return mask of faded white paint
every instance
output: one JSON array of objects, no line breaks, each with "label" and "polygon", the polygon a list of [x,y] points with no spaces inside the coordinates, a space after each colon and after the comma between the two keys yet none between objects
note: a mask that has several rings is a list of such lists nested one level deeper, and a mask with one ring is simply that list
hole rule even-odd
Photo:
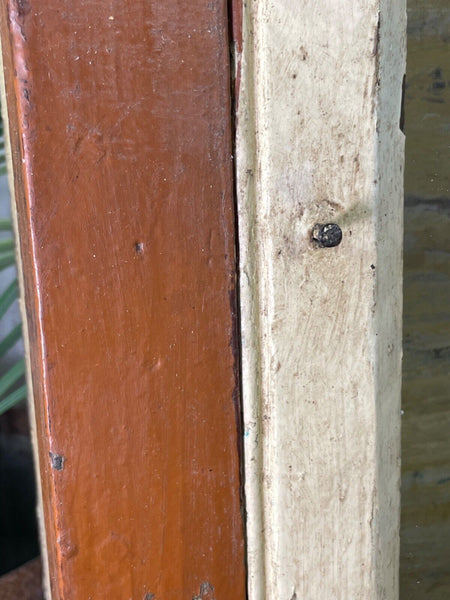
[{"label": "faded white paint", "polygon": [[[238,102],[237,147],[245,462],[249,581],[249,600],[394,600],[398,595],[399,472],[400,440],[401,282],[403,160],[403,135],[399,129],[402,78],[405,66],[405,0],[282,0],[249,0],[244,3],[243,53],[237,57],[241,78]],[[318,248],[310,238],[315,223],[337,222],[343,230],[343,242],[335,248]]]}]

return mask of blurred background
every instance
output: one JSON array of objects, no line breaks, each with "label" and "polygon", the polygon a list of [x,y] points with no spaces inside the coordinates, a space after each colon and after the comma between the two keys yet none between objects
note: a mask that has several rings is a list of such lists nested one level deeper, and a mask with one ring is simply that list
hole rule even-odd
[{"label": "blurred background", "polygon": [[450,600],[450,188],[450,112],[450,0],[408,0],[408,44],[405,105],[406,161],[405,168],[404,309],[403,407],[402,426],[402,505],[400,593],[401,600]]},{"label": "blurred background", "polygon": [[17,272],[15,262],[14,238],[10,212],[10,198],[7,175],[2,122],[0,124],[0,576],[28,561],[39,554],[35,509],[36,500],[34,475],[29,423],[27,417],[24,353],[18,297]]}]

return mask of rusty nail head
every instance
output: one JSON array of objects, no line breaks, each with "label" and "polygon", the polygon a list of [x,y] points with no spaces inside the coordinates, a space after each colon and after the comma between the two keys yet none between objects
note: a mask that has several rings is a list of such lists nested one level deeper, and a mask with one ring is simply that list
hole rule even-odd
[{"label": "rusty nail head", "polygon": [[316,224],[313,229],[312,236],[313,240],[317,242],[319,246],[324,247],[334,247],[340,244],[342,237],[342,231],[338,224],[331,223],[326,224]]}]

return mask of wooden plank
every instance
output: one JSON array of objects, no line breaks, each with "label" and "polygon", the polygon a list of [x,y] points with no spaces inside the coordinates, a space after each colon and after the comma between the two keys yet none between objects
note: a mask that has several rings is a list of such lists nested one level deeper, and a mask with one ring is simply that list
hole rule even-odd
[{"label": "wooden plank", "polygon": [[[244,440],[250,600],[265,598],[283,600],[329,598],[396,599],[398,592],[401,316],[402,193],[404,137],[399,128],[403,76],[405,65],[405,3],[370,0],[323,1],[289,0],[277,3],[266,0],[244,3],[243,50],[237,57],[237,71],[240,76],[237,133],[238,195],[242,321]],[[322,247],[312,238],[315,224],[338,223],[343,233],[342,241],[337,247]]]},{"label": "wooden plank", "polygon": [[405,233],[404,256],[404,346],[402,404],[402,507],[400,568],[400,597],[404,600],[447,600],[450,596],[450,446],[449,442],[450,408],[449,378],[450,366],[450,239],[448,235],[450,224],[449,159],[449,116],[450,88],[448,84],[449,62],[448,33],[450,29],[450,3],[446,0],[411,0],[408,4],[408,52],[405,101],[406,142],[405,157]]},{"label": "wooden plank", "polygon": [[[32,297],[31,281],[23,279],[24,265],[22,258],[22,251],[27,269],[32,269],[30,238],[23,235],[21,241],[19,230],[25,231],[28,226],[28,222],[23,211],[18,212],[17,208],[20,201],[24,201],[23,193],[24,187],[23,174],[19,161],[20,153],[20,138],[17,126],[18,118],[16,103],[9,99],[6,90],[6,79],[10,80],[11,90],[14,86],[11,65],[11,46],[3,43],[3,13],[0,9],[0,78],[1,106],[4,131],[4,139],[6,160],[8,172],[8,181],[11,199],[11,218],[13,223],[16,242],[16,259],[17,277],[20,289],[19,298],[19,305],[22,318],[22,329],[26,364],[27,398],[28,417],[33,448],[33,454],[35,474],[41,473],[38,445],[38,432],[34,401],[33,377],[31,371],[31,355],[30,351],[31,335],[35,332],[29,328],[28,316],[33,313],[25,307],[25,295]],[[40,476],[36,476],[36,512],[40,543],[41,555],[42,589],[46,598],[50,597],[50,585],[49,568],[43,499],[42,481]],[[13,162],[13,155],[12,143],[14,144],[16,156]],[[13,126],[12,132],[10,128],[10,121]],[[22,223],[19,229],[19,217]]]},{"label": "wooden plank", "polygon": [[169,2],[63,0],[56,8],[52,1],[9,0],[1,5],[2,41],[29,334],[52,599],[124,598],[165,600],[187,598],[244,598],[245,586],[239,459],[239,402],[236,349],[235,250],[226,2]]}]

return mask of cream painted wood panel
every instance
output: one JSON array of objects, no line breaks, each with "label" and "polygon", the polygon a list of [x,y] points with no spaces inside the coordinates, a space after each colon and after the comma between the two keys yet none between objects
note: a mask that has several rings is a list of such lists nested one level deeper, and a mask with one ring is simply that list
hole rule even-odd
[{"label": "cream painted wood panel", "polygon": [[[249,600],[394,600],[398,595],[402,223],[403,155],[404,137],[399,128],[402,80],[405,67],[405,0],[320,0],[249,0],[244,3],[243,51],[235,57],[239,85],[237,131],[238,210],[239,214],[245,468],[249,582]],[[325,249],[311,239],[315,224],[337,223],[344,232],[341,244]]]}]

